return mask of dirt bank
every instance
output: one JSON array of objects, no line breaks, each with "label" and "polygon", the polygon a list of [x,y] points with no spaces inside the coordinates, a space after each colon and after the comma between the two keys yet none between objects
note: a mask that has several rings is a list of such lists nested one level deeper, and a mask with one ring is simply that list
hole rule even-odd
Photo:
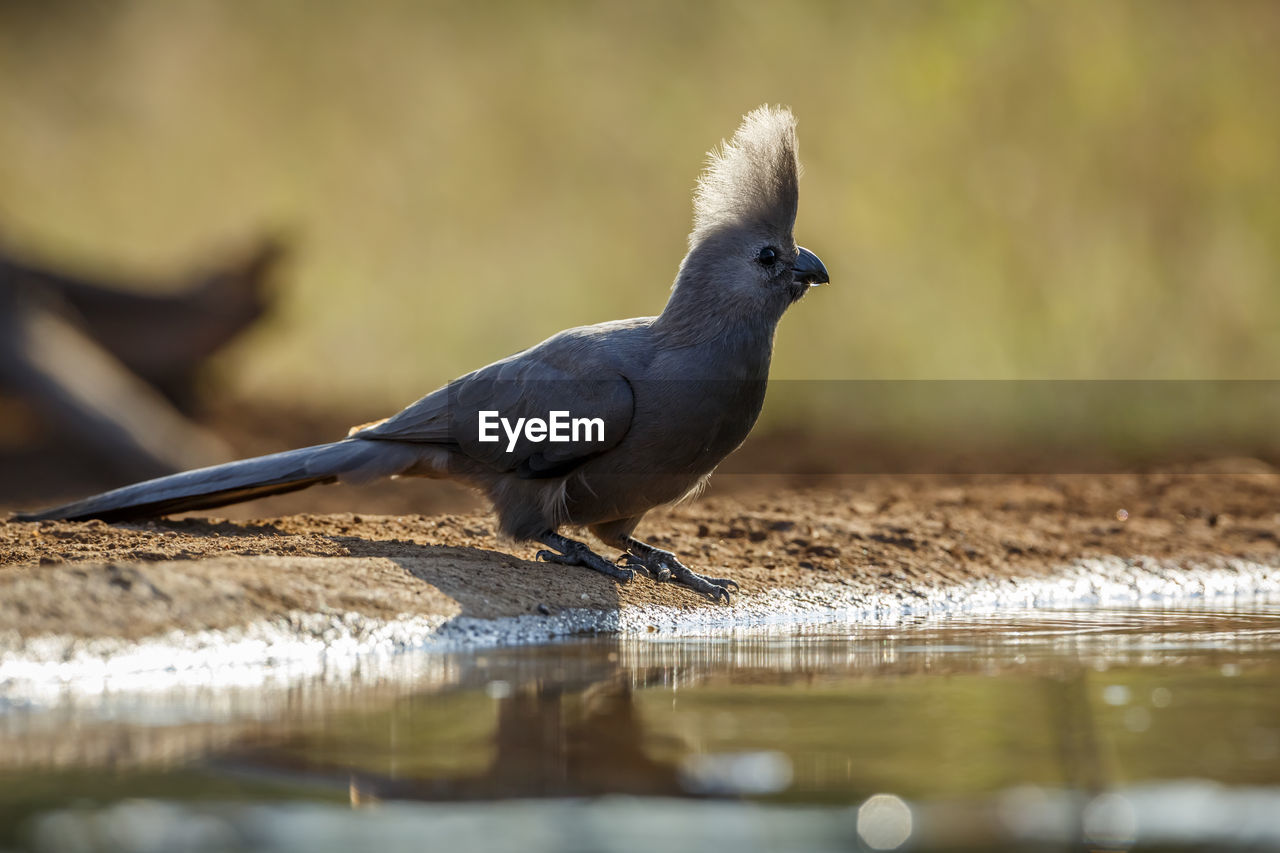
[{"label": "dirt bank", "polygon": [[[241,521],[189,518],[114,525],[97,522],[0,523],[0,621],[11,641],[45,635],[139,638],[169,631],[225,628],[295,613],[353,613],[380,619],[400,616],[547,617],[572,608],[611,609],[657,604],[685,611],[723,607],[680,588],[639,578],[624,587],[587,571],[538,563],[533,546],[505,546],[494,539],[492,519],[487,514],[370,516],[348,514],[300,514]],[[1280,475],[1258,465],[1254,474],[1217,474],[1220,465],[1193,472],[1130,475],[842,477],[800,486],[791,478],[724,479],[718,492],[689,505],[654,513],[641,530],[651,542],[678,552],[693,568],[737,578],[744,588],[735,608],[771,590],[845,587],[853,600],[884,593],[910,597],[923,587],[957,586],[983,579],[1046,577],[1066,564],[1095,557],[1151,558],[1163,565],[1204,565],[1230,557],[1280,566]],[[335,486],[325,500],[341,496]]]}]

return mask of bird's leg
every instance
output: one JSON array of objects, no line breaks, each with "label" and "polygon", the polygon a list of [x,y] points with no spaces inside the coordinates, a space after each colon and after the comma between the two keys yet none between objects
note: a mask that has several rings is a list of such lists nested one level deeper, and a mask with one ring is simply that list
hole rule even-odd
[{"label": "bird's leg", "polygon": [[730,603],[730,587],[737,592],[739,584],[731,579],[709,577],[697,574],[682,564],[673,553],[657,548],[632,537],[627,537],[623,540],[627,552],[622,557],[626,565],[639,567],[657,580],[680,584],[718,600]]},{"label": "bird's leg", "polygon": [[628,568],[621,568],[592,551],[586,544],[549,531],[539,536],[538,540],[555,551],[541,550],[536,555],[537,559],[552,563],[586,567],[606,575],[622,583],[629,582],[634,576],[634,571]]}]

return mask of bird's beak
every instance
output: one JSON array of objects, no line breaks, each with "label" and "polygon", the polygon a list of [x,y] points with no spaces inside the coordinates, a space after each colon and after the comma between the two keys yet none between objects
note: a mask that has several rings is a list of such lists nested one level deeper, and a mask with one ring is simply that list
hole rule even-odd
[{"label": "bird's beak", "polygon": [[795,282],[811,286],[815,286],[829,282],[828,272],[821,260],[812,252],[802,247],[798,247],[798,254],[793,266]]}]

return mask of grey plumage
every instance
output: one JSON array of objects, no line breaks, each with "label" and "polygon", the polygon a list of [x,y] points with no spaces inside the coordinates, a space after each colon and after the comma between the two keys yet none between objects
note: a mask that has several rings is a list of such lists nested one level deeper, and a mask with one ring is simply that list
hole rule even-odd
[{"label": "grey plumage", "polygon": [[[701,487],[717,465],[745,439],[762,408],[776,324],[786,309],[828,275],[819,260],[793,242],[799,176],[794,119],[787,109],[762,107],[747,115],[734,137],[712,153],[695,192],[695,226],[668,301],[661,315],[568,329],[531,348],[466,375],[385,420],[356,429],[342,441],[175,475],[131,486],[22,518],[124,518],[211,507],[337,480],[363,480],[392,475],[455,478],[481,489],[492,500],[504,536],[539,541],[555,550],[538,553],[544,559],[591,568],[624,581],[634,569],[728,601],[732,580],[697,576],[672,555],[634,539],[632,533],[649,509],[676,501]],[[505,418],[544,417],[553,409],[603,419],[604,441],[551,443],[522,438],[513,446],[479,441],[477,411],[496,410]],[[625,569],[558,533],[565,526],[584,528],[624,553]]]}]

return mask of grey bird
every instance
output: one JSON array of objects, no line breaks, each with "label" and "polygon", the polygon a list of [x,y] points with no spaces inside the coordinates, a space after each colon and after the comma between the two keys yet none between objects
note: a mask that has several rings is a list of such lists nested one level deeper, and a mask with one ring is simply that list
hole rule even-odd
[{"label": "grey bird", "polygon": [[[660,315],[568,329],[529,349],[465,375],[387,419],[353,429],[344,440],[163,477],[18,518],[117,520],[213,507],[341,480],[361,482],[388,475],[457,479],[481,490],[491,500],[504,537],[546,545],[538,559],[592,569],[624,583],[638,570],[656,580],[680,584],[727,603],[736,581],[694,573],[672,554],[632,536],[646,512],[699,492],[717,465],[746,439],[763,406],[776,326],[786,309],[829,276],[817,255],[795,244],[792,233],[797,211],[799,169],[794,118],[788,109],[764,106],[748,113],[732,139],[713,150],[695,191],[695,222],[668,301]],[[481,412],[495,412],[512,423],[560,412],[602,421],[603,428],[553,442],[531,429],[496,441],[481,441]],[[623,552],[616,564],[560,532],[565,528],[587,529],[602,542]]]}]

